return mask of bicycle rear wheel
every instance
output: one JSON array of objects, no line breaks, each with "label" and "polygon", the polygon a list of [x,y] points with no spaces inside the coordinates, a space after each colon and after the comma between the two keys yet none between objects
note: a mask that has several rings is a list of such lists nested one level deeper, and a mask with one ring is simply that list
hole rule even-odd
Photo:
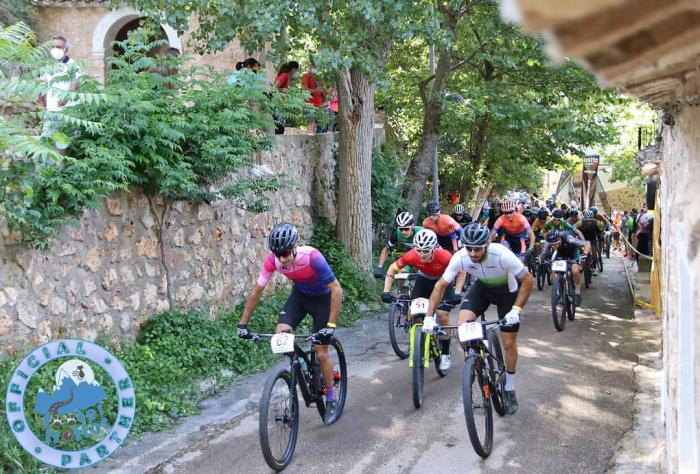
[{"label": "bicycle rear wheel", "polygon": [[259,423],[259,437],[264,458],[266,462],[273,470],[280,471],[289,465],[293,457],[299,429],[299,420],[298,399],[295,386],[292,386],[291,375],[288,369],[282,368],[275,373],[266,382],[260,404]]},{"label": "bicycle rear wheel", "polygon": [[567,302],[567,296],[565,290],[565,279],[564,275],[559,275],[552,286],[551,295],[551,306],[552,316],[555,328],[559,331],[563,331],[565,326],[568,300]]},{"label": "bicycle rear wheel", "polygon": [[537,286],[538,290],[543,290],[545,283],[546,273],[544,265],[540,263],[536,267],[536,272]]},{"label": "bicycle rear wheel", "polygon": [[[603,261],[602,254],[601,256],[599,252],[598,254],[597,263],[599,272],[603,273]],[[608,256],[609,254],[609,249],[608,251]]]},{"label": "bicycle rear wheel", "polygon": [[583,265],[584,279],[584,283],[586,288],[589,288],[592,281],[592,272],[590,264],[587,260]]},{"label": "bicycle rear wheel", "polygon": [[[334,338],[329,346],[328,344],[329,357],[333,366],[333,372],[334,380],[333,385],[335,392],[337,403],[335,412],[328,422],[329,425],[334,423],[341,417],[346,399],[348,378],[347,371],[346,360],[343,348],[341,342]],[[318,400],[316,404],[317,409],[323,421],[325,412],[325,407],[322,394],[318,394]],[[321,385],[322,389],[325,385],[322,379]]]},{"label": "bicycle rear wheel", "polygon": [[471,443],[476,453],[483,458],[487,458],[491,453],[493,437],[493,415],[490,402],[489,383],[483,371],[483,360],[475,355],[470,355],[465,362],[463,377],[463,402],[466,424]]},{"label": "bicycle rear wheel", "polygon": [[410,349],[410,325],[407,318],[408,306],[405,304],[394,303],[390,312],[388,321],[390,341],[393,349],[397,356],[401,359],[407,359]]},{"label": "bicycle rear wheel", "polygon": [[491,391],[490,396],[495,410],[499,416],[504,416],[506,412],[503,400],[503,393],[505,389],[505,367],[503,354],[499,338],[497,334],[494,330],[489,330],[488,337],[490,355],[488,356],[488,362],[491,384]]},{"label": "bicycle rear wheel", "polygon": [[425,339],[422,330],[422,325],[415,325],[413,334],[412,375],[412,383],[413,403],[416,409],[421,407],[423,403],[424,379],[424,347]]}]

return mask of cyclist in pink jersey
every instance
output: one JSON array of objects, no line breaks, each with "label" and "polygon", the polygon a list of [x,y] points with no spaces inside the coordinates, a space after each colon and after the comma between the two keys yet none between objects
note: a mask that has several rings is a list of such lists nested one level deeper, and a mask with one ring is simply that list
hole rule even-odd
[{"label": "cyclist in pink jersey", "polygon": [[278,319],[276,333],[287,332],[291,333],[307,314],[311,314],[313,318],[313,326],[316,337],[321,343],[314,346],[326,387],[326,414],[324,422],[333,418],[337,402],[333,387],[333,369],[328,350],[328,345],[332,339],[340,311],[342,300],[342,289],[323,255],[315,248],[308,246],[298,246],[298,231],[292,224],[282,223],[275,227],[270,234],[268,241],[271,252],[265,260],[256,284],[248,298],[237,331],[238,336],[245,339],[251,338],[252,334],[248,327],[248,321],[273,273],[277,270],[292,281],[293,288]]}]

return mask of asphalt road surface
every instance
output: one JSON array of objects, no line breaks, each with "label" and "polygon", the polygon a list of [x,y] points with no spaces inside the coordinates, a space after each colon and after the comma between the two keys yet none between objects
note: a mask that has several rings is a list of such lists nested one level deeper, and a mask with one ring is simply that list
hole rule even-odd
[{"label": "asphalt road surface", "polygon": [[[294,458],[285,472],[412,473],[514,472],[529,473],[599,473],[608,470],[617,442],[632,425],[634,388],[633,371],[637,352],[644,349],[644,339],[632,320],[633,310],[621,262],[617,259],[606,260],[606,272],[594,278],[592,289],[583,289],[583,302],[575,321],[568,321],[564,332],[556,332],[552,322],[549,301],[549,288],[534,292],[524,311],[518,342],[520,355],[516,385],[520,408],[515,415],[501,418],[494,413],[494,444],[491,456],[484,461],[472,450],[466,427],[462,402],[462,362],[457,344],[453,345],[453,365],[446,378],[439,378],[432,366],[426,373],[424,406],[417,410],[412,406],[411,377],[407,361],[398,360],[388,342],[385,315],[363,319],[356,327],[339,331],[339,339],[344,343],[348,357],[349,383],[347,400],[342,418],[333,426],[325,427],[315,409],[305,407],[301,401],[301,425]],[[259,445],[257,410],[251,410],[236,423],[204,441],[190,447],[151,471],[170,473],[271,473],[264,460]]]}]

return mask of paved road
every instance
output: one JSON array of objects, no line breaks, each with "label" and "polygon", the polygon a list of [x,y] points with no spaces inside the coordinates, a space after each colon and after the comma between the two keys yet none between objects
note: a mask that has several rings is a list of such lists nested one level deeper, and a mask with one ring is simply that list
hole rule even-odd
[{"label": "paved road", "polygon": [[[594,279],[593,289],[584,291],[584,301],[575,321],[567,323],[565,331],[560,333],[554,329],[549,310],[549,291],[535,292],[526,308],[519,338],[520,360],[516,385],[520,406],[516,415],[500,418],[494,414],[495,430],[493,453],[486,461],[479,458],[471,449],[463,414],[461,388],[463,363],[457,358],[449,375],[441,380],[432,368],[427,372],[424,407],[416,411],[412,405],[410,375],[407,363],[396,358],[387,342],[385,316],[364,319],[358,327],[341,331],[340,335],[349,356],[349,392],[344,414],[337,424],[324,428],[315,409],[302,407],[299,439],[292,464],[285,472],[416,473],[511,472],[534,473],[585,473],[604,472],[609,468],[617,443],[632,424],[634,387],[633,372],[637,352],[645,350],[644,333],[631,320],[633,312],[621,262],[610,259],[605,272]],[[269,473],[259,447],[257,409],[244,416],[207,436],[155,468],[150,472],[181,473]]]}]

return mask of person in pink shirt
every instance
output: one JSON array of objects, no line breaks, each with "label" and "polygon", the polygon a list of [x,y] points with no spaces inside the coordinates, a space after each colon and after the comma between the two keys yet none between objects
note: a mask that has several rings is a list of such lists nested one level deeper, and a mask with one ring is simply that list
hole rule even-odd
[{"label": "person in pink shirt", "polygon": [[332,419],[337,401],[333,386],[333,369],[328,350],[337,322],[342,302],[342,289],[325,258],[318,250],[310,246],[298,246],[298,232],[295,226],[289,223],[281,223],[272,230],[268,238],[270,252],[264,262],[255,286],[248,298],[240,321],[237,327],[237,335],[244,339],[250,339],[252,334],[248,327],[249,319],[257,304],[264,289],[276,270],[293,282],[293,288],[278,319],[276,333],[292,332],[308,313],[313,316],[313,328],[317,338],[321,343],[314,346],[326,387],[326,420]]}]

